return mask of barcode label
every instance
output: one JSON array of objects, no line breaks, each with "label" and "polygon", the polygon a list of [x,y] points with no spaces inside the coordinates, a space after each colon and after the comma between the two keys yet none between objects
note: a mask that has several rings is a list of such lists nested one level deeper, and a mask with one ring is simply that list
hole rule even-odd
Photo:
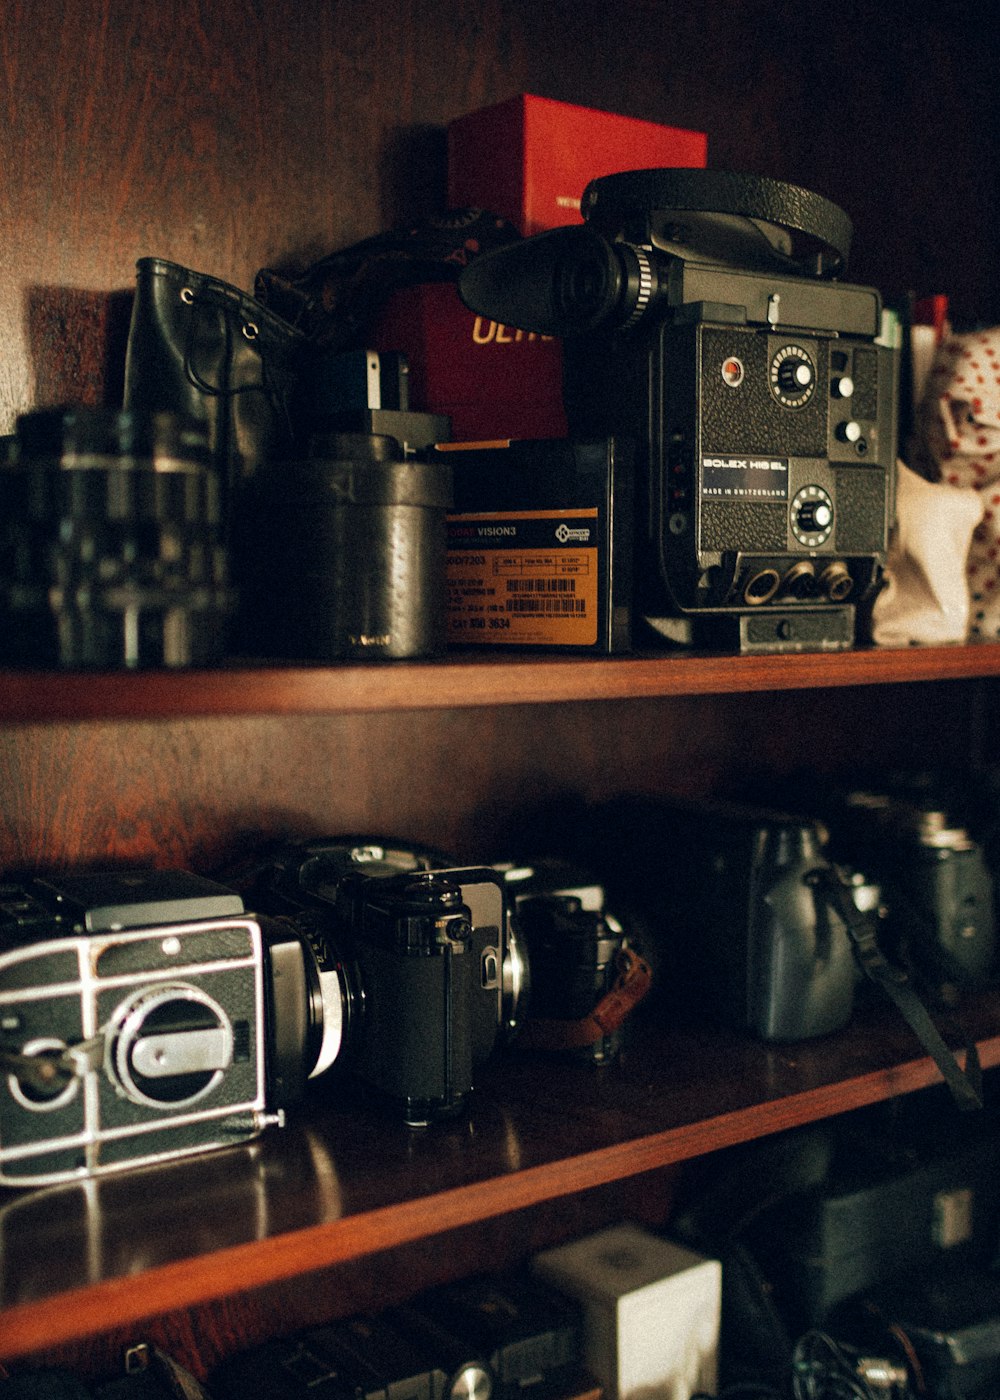
[{"label": "barcode label", "polygon": [[539,579],[507,579],[506,584],[507,592],[557,593],[561,592],[576,593],[576,578],[555,578]]},{"label": "barcode label", "polygon": [[541,598],[515,598],[506,600],[505,607],[506,612],[518,614],[571,615],[585,615],[587,611],[587,601],[571,598],[543,597]]}]

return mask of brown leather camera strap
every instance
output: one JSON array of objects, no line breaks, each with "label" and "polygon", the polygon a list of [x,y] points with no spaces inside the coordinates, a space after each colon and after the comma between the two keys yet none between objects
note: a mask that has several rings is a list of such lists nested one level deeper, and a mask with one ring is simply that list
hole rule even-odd
[{"label": "brown leather camera strap", "polygon": [[529,1018],[518,1035],[518,1045],[525,1048],[552,1051],[587,1047],[620,1029],[628,1016],[647,994],[653,977],[649,964],[634,950],[626,947],[620,950],[616,961],[617,976],[613,985],[586,1017],[576,1020],[564,1020],[553,1018]]}]

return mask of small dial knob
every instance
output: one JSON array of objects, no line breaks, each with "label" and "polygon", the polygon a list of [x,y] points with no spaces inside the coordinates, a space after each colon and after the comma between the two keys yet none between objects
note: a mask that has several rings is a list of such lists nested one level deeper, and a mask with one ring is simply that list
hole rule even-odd
[{"label": "small dial knob", "polygon": [[814,483],[800,489],[792,500],[790,510],[790,523],[792,534],[799,543],[811,549],[821,548],[832,534],[834,523],[834,507],[832,498],[824,488]]},{"label": "small dial knob", "polygon": [[777,378],[779,386],[785,393],[796,394],[809,388],[813,382],[814,374],[812,366],[806,359],[795,356],[789,356],[778,365]]},{"label": "small dial knob", "polygon": [[862,427],[856,420],[845,420],[837,425],[835,432],[837,437],[841,442],[854,444],[858,442],[862,435]]},{"label": "small dial knob", "polygon": [[797,524],[800,530],[806,533],[811,533],[825,531],[832,521],[832,510],[824,499],[808,499],[802,503],[797,512]]},{"label": "small dial knob", "polygon": [[854,391],[854,381],[847,375],[842,375],[834,378],[831,382],[831,394],[834,398],[842,400],[852,398]]},{"label": "small dial knob", "polygon": [[795,409],[803,407],[811,398],[816,388],[817,378],[816,366],[808,350],[800,344],[790,343],[778,348],[771,361],[769,375],[771,390],[778,402],[786,408]]}]

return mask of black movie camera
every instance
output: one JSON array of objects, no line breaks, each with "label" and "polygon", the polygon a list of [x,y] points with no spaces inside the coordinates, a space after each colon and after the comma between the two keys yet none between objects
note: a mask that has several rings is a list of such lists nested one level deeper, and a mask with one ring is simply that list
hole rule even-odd
[{"label": "black movie camera", "polygon": [[464,269],[458,286],[468,308],[512,326],[565,337],[564,396],[571,435],[631,437],[637,445],[636,608],[659,635],[676,642],[709,644],[744,651],[842,649],[854,642],[856,606],[872,595],[880,581],[892,515],[896,444],[897,353],[882,342],[882,305],[876,290],[835,281],[845,267],[853,226],[841,208],[806,190],[766,178],[707,170],[655,169],[620,173],[592,181],[583,194],[584,225],[553,230],[483,255]]}]

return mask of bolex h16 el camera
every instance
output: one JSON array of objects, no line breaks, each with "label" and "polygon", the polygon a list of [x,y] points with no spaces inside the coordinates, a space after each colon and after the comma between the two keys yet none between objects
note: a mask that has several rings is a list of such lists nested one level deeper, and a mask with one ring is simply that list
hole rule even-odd
[{"label": "bolex h16 el camera", "polygon": [[881,342],[882,305],[876,290],[839,281],[849,252],[853,225],[840,207],[807,190],[765,178],[706,170],[653,169],[594,179],[583,194],[584,224],[544,233],[478,257],[462,273],[459,292],[468,307],[505,324],[564,337],[564,396],[571,435],[631,437],[637,448],[636,607],[656,633],[673,641],[764,651],[847,648],[854,641],[856,606],[871,597],[880,580],[892,515],[896,443],[897,354]]},{"label": "bolex h16 el camera", "polygon": [[461,1112],[469,1097],[475,1071],[518,1018],[519,960],[500,875],[490,869],[446,867],[423,853],[356,841],[289,845],[257,870],[250,890],[262,913],[247,913],[242,893],[185,871],[148,871],[81,874],[0,886],[0,1185],[29,1185],[92,1176],[252,1139],[302,1097],[308,1081],[339,1065],[407,1122],[418,1125]]}]

